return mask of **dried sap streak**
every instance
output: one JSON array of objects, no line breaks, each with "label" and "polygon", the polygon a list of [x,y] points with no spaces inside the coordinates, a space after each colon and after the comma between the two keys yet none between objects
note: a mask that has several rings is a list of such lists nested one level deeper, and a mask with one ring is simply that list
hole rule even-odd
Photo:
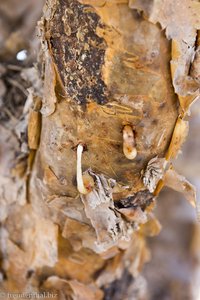
[{"label": "dried sap streak", "polygon": [[108,94],[106,86],[102,78],[101,70],[103,65],[106,46],[105,41],[96,34],[96,28],[105,26],[100,22],[100,18],[90,6],[83,5],[75,0],[59,0],[57,3],[57,7],[53,18],[49,24],[49,43],[57,69],[58,73],[67,95],[68,96],[79,104],[84,104],[89,101],[92,100],[100,104],[106,103]]}]

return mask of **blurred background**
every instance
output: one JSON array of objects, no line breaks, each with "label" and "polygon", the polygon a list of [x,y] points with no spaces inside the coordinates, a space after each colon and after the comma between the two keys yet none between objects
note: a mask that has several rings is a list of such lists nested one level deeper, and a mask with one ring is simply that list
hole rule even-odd
[{"label": "blurred background", "polygon": [[22,50],[27,50],[27,56],[29,57],[29,61],[34,56],[36,56],[37,51],[37,46],[39,42],[36,36],[35,28],[37,21],[41,15],[44,2],[43,0],[1,0],[0,3],[0,60],[5,62],[6,61],[14,62],[17,57],[17,53]]},{"label": "blurred background", "polygon": [[[149,293],[149,300],[200,300],[200,227],[197,223],[196,218],[196,212],[183,197],[183,196],[169,189],[164,189],[158,198],[155,213],[162,226],[161,232],[157,237],[149,238],[148,243],[151,253],[151,260],[146,264],[142,273],[147,281]],[[0,0],[0,120],[5,121],[8,114],[15,118],[22,111],[24,103],[26,99],[26,85],[22,78],[19,79],[19,73],[23,67],[30,67],[36,62],[39,46],[39,41],[35,27],[42,13],[43,0]],[[197,101],[192,107],[191,114],[189,118],[190,124],[189,136],[178,158],[174,163],[178,172],[186,177],[197,189],[197,197],[200,197],[200,109],[200,105]],[[21,108],[14,112],[4,109],[5,95],[7,95],[6,101],[13,101],[14,97],[19,103]],[[14,96],[17,92],[18,97]]]}]

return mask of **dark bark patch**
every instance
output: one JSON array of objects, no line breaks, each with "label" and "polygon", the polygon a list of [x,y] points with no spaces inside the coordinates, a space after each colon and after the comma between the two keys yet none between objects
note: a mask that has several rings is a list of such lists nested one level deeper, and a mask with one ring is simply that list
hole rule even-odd
[{"label": "dark bark patch", "polygon": [[123,198],[118,201],[115,202],[115,206],[120,209],[121,208],[128,208],[132,207],[135,208],[139,207],[144,211],[148,205],[149,206],[154,200],[154,195],[147,190],[143,190],[145,191],[140,191],[137,193],[126,198]]},{"label": "dark bark patch", "polygon": [[79,104],[84,104],[90,101],[94,101],[99,104],[103,104],[107,102],[108,92],[105,84],[102,78],[102,66],[104,62],[104,58],[106,46],[104,39],[98,36],[96,32],[97,27],[105,26],[101,22],[99,16],[94,12],[90,6],[81,4],[75,0],[59,0],[57,6],[54,17],[49,23],[50,29],[50,36],[49,43],[59,75],[67,95],[69,96]]}]

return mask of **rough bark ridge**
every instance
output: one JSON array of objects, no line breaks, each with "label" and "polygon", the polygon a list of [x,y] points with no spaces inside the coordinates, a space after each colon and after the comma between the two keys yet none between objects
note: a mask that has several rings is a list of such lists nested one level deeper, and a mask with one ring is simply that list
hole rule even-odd
[{"label": "rough bark ridge", "polygon": [[[198,13],[200,6],[198,1],[175,1],[81,0],[47,0],[43,16],[38,25],[42,44],[42,57],[40,61],[41,79],[33,69],[24,71],[23,78],[31,80],[32,84],[17,131],[19,143],[22,151],[26,146],[26,156],[17,155],[13,158],[16,136],[3,126],[5,119],[1,119],[1,129],[9,132],[10,144],[6,143],[6,134],[2,135],[1,150],[8,153],[2,169],[1,197],[3,201],[1,219],[2,224],[1,233],[3,244],[1,257],[3,274],[6,279],[2,283],[2,291],[35,292],[50,291],[55,294],[54,299],[79,299],[83,300],[104,299],[147,299],[145,280],[138,275],[143,265],[150,257],[145,242],[145,237],[158,234],[161,226],[152,213],[156,197],[163,186],[167,185],[183,193],[190,202],[195,206],[195,191],[187,180],[175,172],[170,162],[177,154],[187,135],[188,123],[185,119],[191,104],[199,96],[199,26]],[[89,179],[89,193],[80,193],[77,188],[80,179],[77,175],[79,157],[78,150],[80,145],[85,145],[81,158],[83,177]],[[131,128],[137,155],[132,161],[123,154],[126,142],[125,128]],[[185,24],[185,13],[188,17]]]}]

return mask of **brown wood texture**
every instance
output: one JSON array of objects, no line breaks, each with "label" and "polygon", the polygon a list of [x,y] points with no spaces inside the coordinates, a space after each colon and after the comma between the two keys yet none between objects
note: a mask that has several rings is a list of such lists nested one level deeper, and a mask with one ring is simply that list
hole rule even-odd
[{"label": "brown wood texture", "polygon": [[[4,113],[1,119],[1,153],[7,153],[7,159],[2,166],[1,178],[3,183],[1,197],[3,201],[1,219],[2,225],[1,232],[3,244],[1,256],[2,273],[6,278],[2,284],[2,292],[54,292],[54,299],[93,300],[118,300],[149,299],[145,279],[139,275],[145,262],[151,258],[146,243],[146,237],[157,235],[162,227],[152,212],[162,186],[167,185],[180,192],[195,206],[195,192],[193,186],[183,177],[176,173],[171,164],[171,159],[176,157],[188,133],[188,123],[185,119],[191,104],[199,95],[198,65],[199,59],[199,21],[194,12],[200,10],[198,1],[163,1],[162,7],[160,1],[96,0],[47,0],[38,27],[41,44],[37,69],[19,70],[23,80],[20,84],[25,89],[29,85],[25,106],[20,107],[16,123]],[[86,188],[86,194],[79,190],[79,170]],[[133,160],[125,152],[125,147],[135,148]],[[84,150],[81,157],[81,170],[79,151],[83,145]],[[183,23],[184,12],[188,17],[187,25]],[[4,126],[9,123],[10,128]],[[9,136],[10,142],[6,143]]]}]

